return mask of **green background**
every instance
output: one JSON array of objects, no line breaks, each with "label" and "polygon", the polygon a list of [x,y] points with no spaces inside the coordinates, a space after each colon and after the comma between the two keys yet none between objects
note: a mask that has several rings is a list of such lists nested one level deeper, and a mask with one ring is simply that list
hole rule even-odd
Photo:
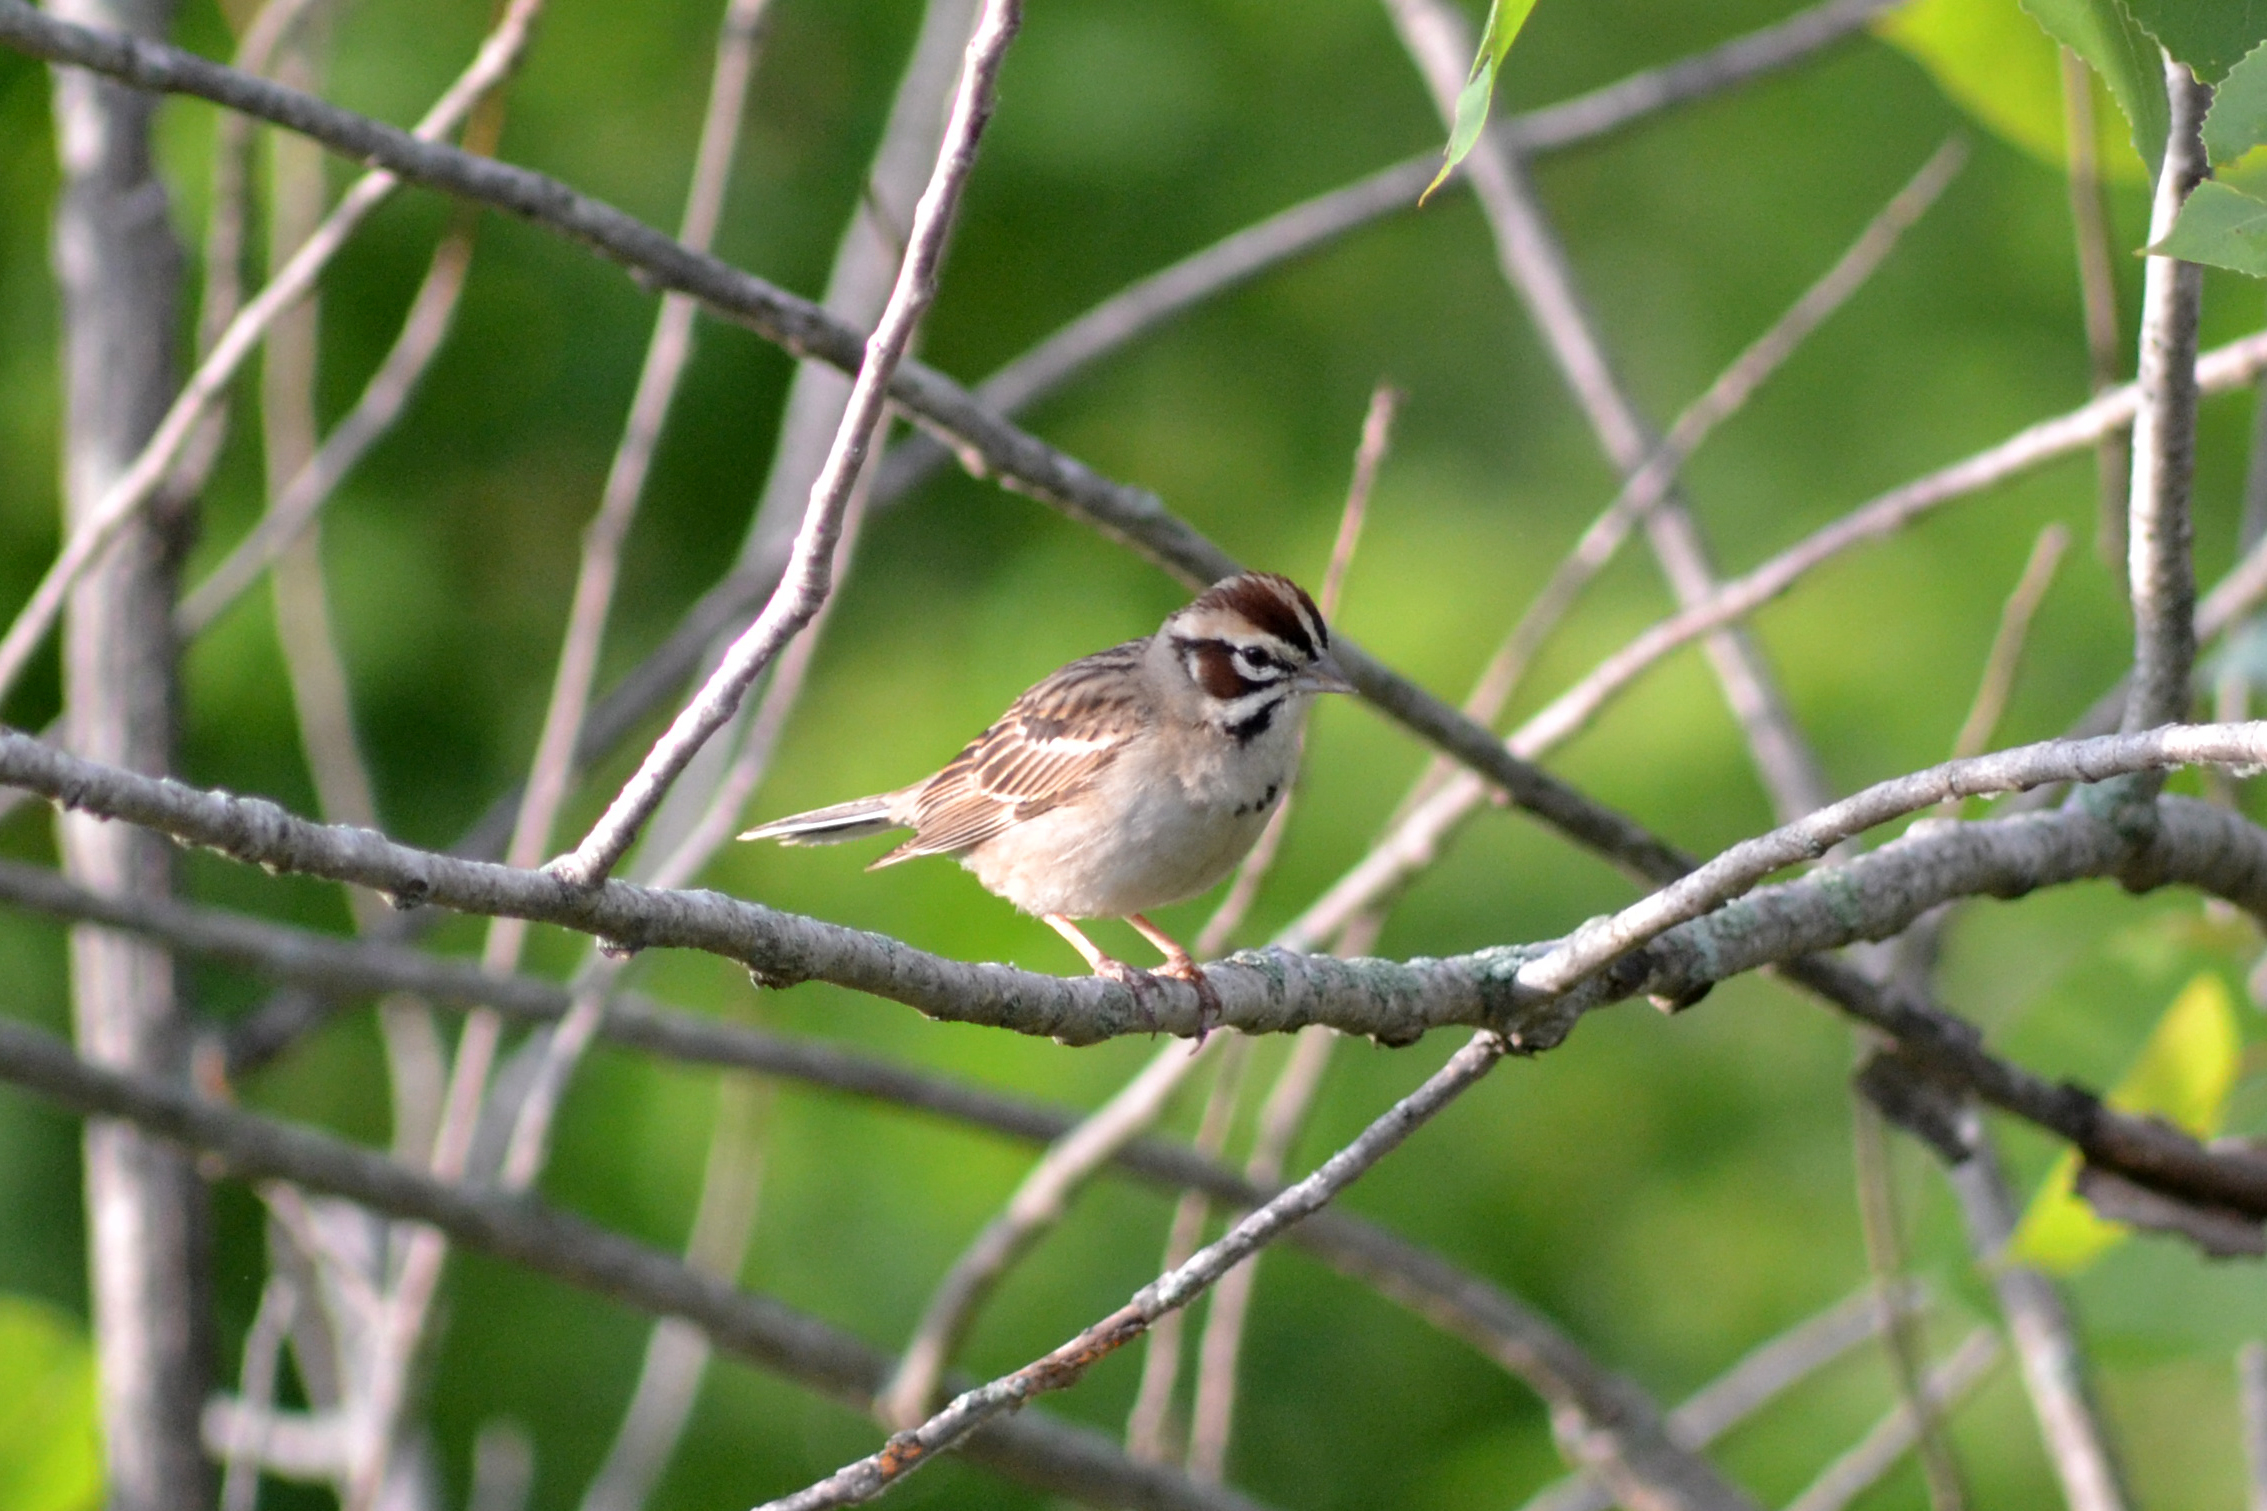
[{"label": "green background", "polygon": [[[1633,393],[1665,420],[1801,291],[1949,131],[1975,137],[1972,164],[1881,273],[1690,466],[1691,496],[1726,571],[1742,569],[1878,491],[2084,399],[2085,360],[2063,182],[2050,168],[1968,125],[1907,56],[1862,37],[1804,68],[1547,160],[1537,175]],[[1408,396],[1340,618],[1348,632],[1429,687],[1456,698],[1614,483],[1511,293],[1470,198],[1454,190],[1200,308],[1034,412],[1037,431],[1108,474],[1147,486],[1245,562],[1319,580],[1369,387],[1388,378]],[[1672,1401],[1865,1277],[1849,1151],[1851,1033],[1825,1010],[1770,983],[1736,982],[1674,1022],[1629,1005],[1591,1019],[1560,1052],[1504,1066],[1346,1200],[1541,1305],[1605,1361]],[[335,611],[387,827],[413,843],[446,844],[525,768],[549,684],[578,545],[626,407],[655,304],[622,274],[539,230],[488,219],[454,337],[405,418],[330,506],[326,550]],[[1120,285],[1275,209],[1437,144],[1442,130],[1380,7],[1357,0],[1032,0],[923,348],[943,370],[974,380]],[[949,474],[872,523],[757,818],[900,784],[931,770],[1027,683],[1073,655],[1150,629],[1184,594],[1152,567],[1027,499]],[[2068,520],[2079,540],[2043,609],[2002,742],[2055,734],[2116,677],[2130,649],[2119,576],[2093,560],[2094,462],[2082,455],[1827,568],[1756,622],[1805,728],[1843,789],[1943,758],[1970,698],[2001,603],[2045,521]],[[1541,1407],[1469,1350],[1293,1252],[1266,1261],[1252,1318],[1231,1477],[1284,1507],[1509,1507],[1560,1470]],[[945,1267],[1027,1168],[1024,1148],[791,1086],[782,1093],[746,1282],[894,1347]],[[1951,936],[1944,990],[2040,1073],[2108,1084],[2194,969],[2245,963],[2183,895],[2131,899],[2106,883],[1967,911]],[[919,15],[913,3],[777,1],[718,251],[797,291],[819,291]],[[2120,1247],[2072,1287],[2142,1502],[2170,1508],[2242,1503],[2231,1356],[2267,1323],[2258,1275],[2154,1240]],[[713,3],[555,0],[513,96],[501,153],[674,226],[707,82]],[[431,1411],[453,1495],[481,1422],[512,1417],[534,1437],[538,1507],[573,1505],[620,1417],[646,1328],[635,1315],[474,1256],[453,1263]],[[748,333],[707,322],[632,542],[606,666],[626,670],[730,561],[764,470],[790,362]],[[0,609],[21,603],[56,547],[56,315],[45,250],[55,185],[45,69],[0,52]],[[1682,653],[1552,763],[1586,788],[1703,853],[1770,825],[1770,811],[1703,660]],[[761,996],[721,961],[646,959],[639,984],[665,998],[1065,1103],[1095,1104],[1153,1051],[1141,1040],[1082,1050],[950,1026],[819,984]],[[697,1190],[715,1078],[599,1051],[568,1096],[547,1196],[649,1241],[680,1244]],[[941,863],[862,875],[863,851],[744,848],[719,858],[703,883],[964,957],[1074,970],[1062,943]],[[1630,896],[1615,875],[1517,816],[1488,811],[1397,909],[1379,948],[1394,957],[1550,936]],[[868,1423],[730,1363],[716,1368],[656,1506],[713,1509],[777,1495],[873,1445]],[[1154,1273],[1168,1200],[1106,1179],[1001,1291],[966,1355],[989,1373],[1058,1343]],[[264,593],[250,594],[188,653],[183,773],[313,811]],[[1316,716],[1297,818],[1246,941],[1260,940],[1359,856],[1423,759],[1407,736],[1343,701]],[[1506,66],[1498,110],[1549,102],[1778,17],[1751,0],[1545,0]],[[0,1118],[0,1286],[85,1316],[75,1124],[9,1092]],[[335,420],[388,345],[448,207],[416,192],[383,209],[324,280],[322,412]],[[338,24],[329,94],[387,119],[411,120],[471,54],[486,6],[364,0]],[[1717,1459],[1766,1503],[1781,1503],[1866,1430],[1891,1399],[1878,1353],[1837,1365],[1726,1442]],[[375,1141],[387,1131],[376,1033],[357,1011],[242,1088],[248,1103]],[[1954,1426],[1977,1505],[2059,1505],[2011,1367],[2001,1367]],[[1898,1174],[1941,1350],[1991,1310],[1940,1179],[1907,1147]],[[1610,570],[1521,697],[1531,709],[1667,607],[1657,569],[1636,550]],[[1460,1035],[1397,1051],[1342,1044],[1300,1156],[1310,1163],[1434,1069]],[[2206,404],[2196,504],[2200,576],[2231,562],[2251,402]],[[68,1022],[60,929],[0,913],[1,1010],[59,1028]],[[344,930],[337,891],[188,856],[185,884],[202,899]],[[255,1204],[220,1190],[220,1311],[232,1361],[262,1276]],[[209,491],[194,580],[258,512],[257,440],[239,430]],[[213,111],[175,101],[160,126],[181,222],[201,231]],[[1027,1506],[1040,1498],[950,1463],[898,1491],[900,1505]],[[1048,1408],[1115,1431],[1137,1378],[1130,1353]],[[2257,285],[2211,276],[2206,344],[2257,324]],[[199,969],[200,1008],[225,1017],[260,999],[257,982]],[[50,858],[51,822],[36,809],[0,823],[0,851]],[[212,0],[192,0],[178,36],[209,55],[231,50]],[[52,655],[5,712],[34,729],[54,712]],[[2014,1129],[2003,1140],[2024,1191],[2054,1151]],[[2147,204],[2130,188],[2112,200],[2122,252],[2141,242]],[[568,970],[579,941],[538,930],[531,965]],[[628,757],[602,771],[562,826],[588,822]],[[1862,1504],[1922,1505],[1909,1465]],[[2236,1090],[2236,1128],[2267,1124],[2255,1077]],[[2129,333],[2140,264],[2118,258]],[[1193,933],[1208,902],[1162,920]],[[268,1506],[317,1500],[270,1484]]]}]

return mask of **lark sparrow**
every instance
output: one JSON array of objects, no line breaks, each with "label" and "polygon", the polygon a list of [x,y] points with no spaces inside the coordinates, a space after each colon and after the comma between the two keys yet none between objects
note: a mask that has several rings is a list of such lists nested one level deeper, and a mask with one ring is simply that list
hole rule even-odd
[{"label": "lark sparrow", "polygon": [[1104,954],[1072,920],[1123,917],[1166,955],[1164,973],[1193,983],[1200,994],[1200,1023],[1219,1012],[1217,998],[1191,955],[1143,914],[1210,889],[1248,852],[1294,777],[1306,710],[1316,694],[1354,691],[1329,653],[1328,629],[1308,594],[1279,574],[1247,573],[1223,580],[1168,618],[1156,633],[1073,661],[1020,695],[1003,716],[936,774],[909,787],[769,822],[740,836],[799,845],[836,843],[907,827],[915,834],[868,869],[930,854],[954,855],[990,891],[1056,928],[1096,972],[1141,992],[1153,978]]}]

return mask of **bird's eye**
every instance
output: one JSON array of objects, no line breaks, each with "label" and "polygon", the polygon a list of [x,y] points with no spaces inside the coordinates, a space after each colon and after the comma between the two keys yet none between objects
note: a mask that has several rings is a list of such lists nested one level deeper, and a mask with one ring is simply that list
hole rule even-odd
[{"label": "bird's eye", "polygon": [[1281,661],[1266,650],[1252,647],[1238,647],[1234,653],[1238,670],[1250,678],[1278,672],[1282,669]]}]

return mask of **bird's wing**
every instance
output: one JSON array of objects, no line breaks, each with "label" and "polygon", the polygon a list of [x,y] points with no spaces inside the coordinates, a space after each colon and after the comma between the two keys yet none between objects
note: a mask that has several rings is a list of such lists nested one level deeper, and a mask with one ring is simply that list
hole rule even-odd
[{"label": "bird's wing", "polygon": [[906,816],[916,836],[875,863],[877,867],[922,855],[962,852],[991,839],[1015,822],[1035,817],[1084,792],[1113,761],[1125,742],[1148,722],[1139,703],[1128,696],[1127,677],[1138,672],[1145,641],[1137,640],[1071,662],[1021,695],[1007,712],[915,793]]}]

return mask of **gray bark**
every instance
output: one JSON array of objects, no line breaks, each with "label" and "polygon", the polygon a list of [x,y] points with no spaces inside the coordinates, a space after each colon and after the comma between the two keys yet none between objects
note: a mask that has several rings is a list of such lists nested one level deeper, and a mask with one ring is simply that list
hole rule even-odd
[{"label": "gray bark", "polygon": [[[65,518],[81,522],[154,430],[176,387],[175,331],[182,258],[151,158],[150,125],[157,101],[82,72],[57,70],[53,101],[63,180],[52,253],[64,304]],[[92,1306],[98,1348],[109,1504],[119,1511],[198,1511],[212,1504],[213,1481],[199,1442],[199,1414],[209,1387],[203,1188],[188,1157],[121,1122],[90,1121],[84,1141]],[[68,742],[82,755],[148,774],[169,766],[174,720],[172,597],[186,509],[178,501],[149,512],[70,593],[62,649]],[[169,955],[143,940],[80,926],[70,942],[75,1030],[88,1057],[166,1079],[185,1076],[189,1035]],[[59,822],[65,870],[95,891],[161,899],[170,891],[170,845],[159,834],[73,815]],[[54,0],[49,9],[66,18],[161,37],[173,12],[172,0]]]}]

